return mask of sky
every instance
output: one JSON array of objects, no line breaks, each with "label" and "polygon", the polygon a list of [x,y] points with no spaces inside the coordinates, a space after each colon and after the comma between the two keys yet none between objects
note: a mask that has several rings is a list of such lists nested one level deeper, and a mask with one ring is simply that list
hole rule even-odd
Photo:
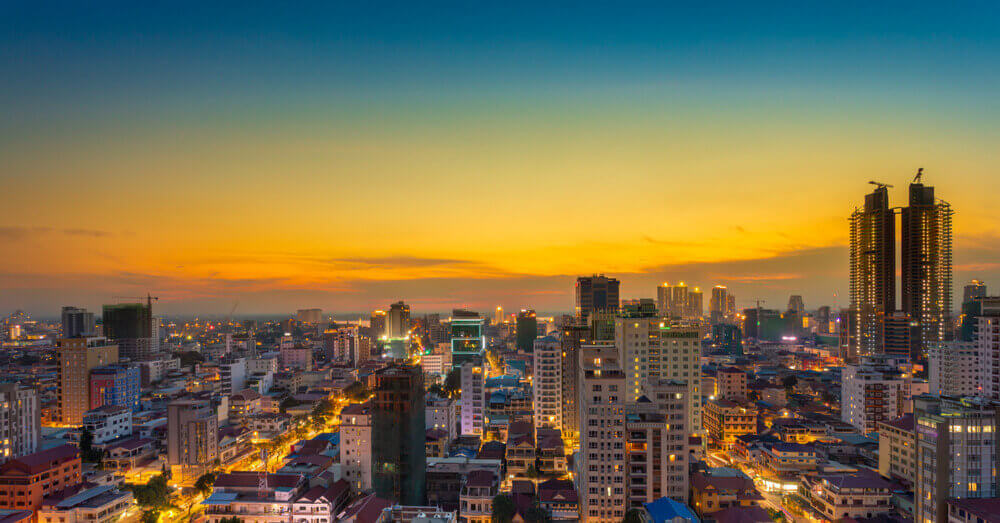
[{"label": "sky", "polygon": [[65,304],[92,308],[149,292],[160,297],[157,309],[169,314],[279,314],[314,306],[336,314],[368,311],[404,298],[417,313],[454,307],[571,311],[575,276],[602,273],[620,278],[623,297],[653,297],[657,283],[685,281],[692,286],[728,285],[742,308],[761,298],[768,307],[784,308],[790,294],[803,294],[807,308],[848,305],[847,217],[875,181],[890,183],[893,205],[904,205],[906,186],[918,167],[954,209],[956,288],[975,277],[1000,288],[999,149],[1000,36],[997,3],[718,3],[697,7],[659,3],[393,3],[261,4],[4,2],[0,12],[0,314],[19,309],[49,317]]}]

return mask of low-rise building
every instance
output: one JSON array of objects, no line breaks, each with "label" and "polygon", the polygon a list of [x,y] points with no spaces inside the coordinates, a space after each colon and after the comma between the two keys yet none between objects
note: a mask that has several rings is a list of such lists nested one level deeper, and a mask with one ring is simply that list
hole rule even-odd
[{"label": "low-rise building", "polygon": [[463,523],[487,523],[491,521],[492,509],[492,500],[497,495],[499,488],[499,478],[491,472],[486,470],[476,470],[470,472],[467,476],[461,491],[460,500],[459,520]]},{"label": "low-rise building", "polygon": [[91,433],[93,437],[93,444],[102,445],[118,439],[130,437],[132,433],[132,424],[133,418],[132,411],[124,406],[105,406],[85,412],[83,416],[82,429]]},{"label": "low-rise building", "polygon": [[712,470],[695,472],[691,477],[691,499],[695,510],[700,516],[732,507],[743,507],[754,506],[764,498],[759,494],[750,478],[738,471],[731,469],[710,469]]},{"label": "low-rise building", "polygon": [[753,407],[744,406],[727,399],[708,400],[703,407],[703,417],[704,427],[715,444],[726,449],[732,448],[735,438],[742,435],[756,433],[757,425],[757,412]]},{"label": "low-rise building", "polygon": [[56,447],[8,461],[0,466],[0,509],[29,510],[37,510],[45,497],[67,488],[78,485],[82,482],[80,450],[70,444]]},{"label": "low-rise building", "polygon": [[912,485],[916,475],[916,439],[914,418],[912,414],[908,414],[895,420],[879,422],[878,452],[878,468],[880,475]]},{"label": "low-rise building", "polygon": [[45,498],[37,512],[37,522],[42,523],[109,523],[124,518],[129,512],[138,514],[139,510],[134,504],[132,492],[125,490],[119,490],[117,486],[111,485],[102,485],[89,488],[73,488],[64,490],[52,496]]},{"label": "low-rise building", "polygon": [[214,484],[212,494],[201,504],[206,506],[205,516],[208,523],[219,523],[224,519],[235,517],[260,523],[286,523],[292,518],[293,504],[307,489],[308,483],[304,476],[296,474],[280,474],[249,472],[232,472],[218,475]]},{"label": "low-rise building", "polygon": [[872,472],[853,472],[851,473],[825,474],[808,474],[803,477],[802,484],[811,499],[814,508],[831,520],[871,518],[891,512],[893,508],[890,502],[892,495],[892,484]]}]

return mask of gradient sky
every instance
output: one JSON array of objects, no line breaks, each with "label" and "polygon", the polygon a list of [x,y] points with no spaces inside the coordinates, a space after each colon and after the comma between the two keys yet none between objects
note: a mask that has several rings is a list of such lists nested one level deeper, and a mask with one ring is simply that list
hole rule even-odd
[{"label": "gradient sky", "polygon": [[464,306],[570,310],[574,275],[602,272],[622,278],[625,297],[654,296],[657,281],[732,286],[742,307],[758,297],[783,308],[790,293],[804,294],[807,307],[847,304],[847,217],[875,179],[894,184],[894,204],[902,205],[906,184],[918,166],[955,209],[956,287],[975,276],[1000,289],[1000,175],[1000,35],[997,3],[808,6],[719,3],[703,8],[603,2],[540,8],[533,4],[471,7],[458,2],[276,7],[111,4],[6,2],[0,13],[0,313],[20,308],[45,316],[68,304],[95,308],[119,295],[159,294],[164,313],[236,313],[279,313],[312,306],[335,312],[365,311],[405,298],[417,312]]}]

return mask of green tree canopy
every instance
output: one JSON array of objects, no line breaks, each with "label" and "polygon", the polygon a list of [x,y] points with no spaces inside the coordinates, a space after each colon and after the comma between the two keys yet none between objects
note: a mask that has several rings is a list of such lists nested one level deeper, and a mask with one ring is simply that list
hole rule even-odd
[{"label": "green tree canopy", "polygon": [[506,495],[500,494],[493,498],[492,504],[491,523],[511,523],[516,513],[516,508],[511,497]]}]

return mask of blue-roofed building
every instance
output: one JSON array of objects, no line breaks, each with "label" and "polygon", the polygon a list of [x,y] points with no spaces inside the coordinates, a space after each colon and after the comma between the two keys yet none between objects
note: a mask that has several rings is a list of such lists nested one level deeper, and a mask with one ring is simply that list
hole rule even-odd
[{"label": "blue-roofed building", "polygon": [[687,505],[667,497],[663,497],[652,502],[644,504],[641,512],[644,520],[653,523],[678,523],[691,522],[700,523],[699,519]]}]

